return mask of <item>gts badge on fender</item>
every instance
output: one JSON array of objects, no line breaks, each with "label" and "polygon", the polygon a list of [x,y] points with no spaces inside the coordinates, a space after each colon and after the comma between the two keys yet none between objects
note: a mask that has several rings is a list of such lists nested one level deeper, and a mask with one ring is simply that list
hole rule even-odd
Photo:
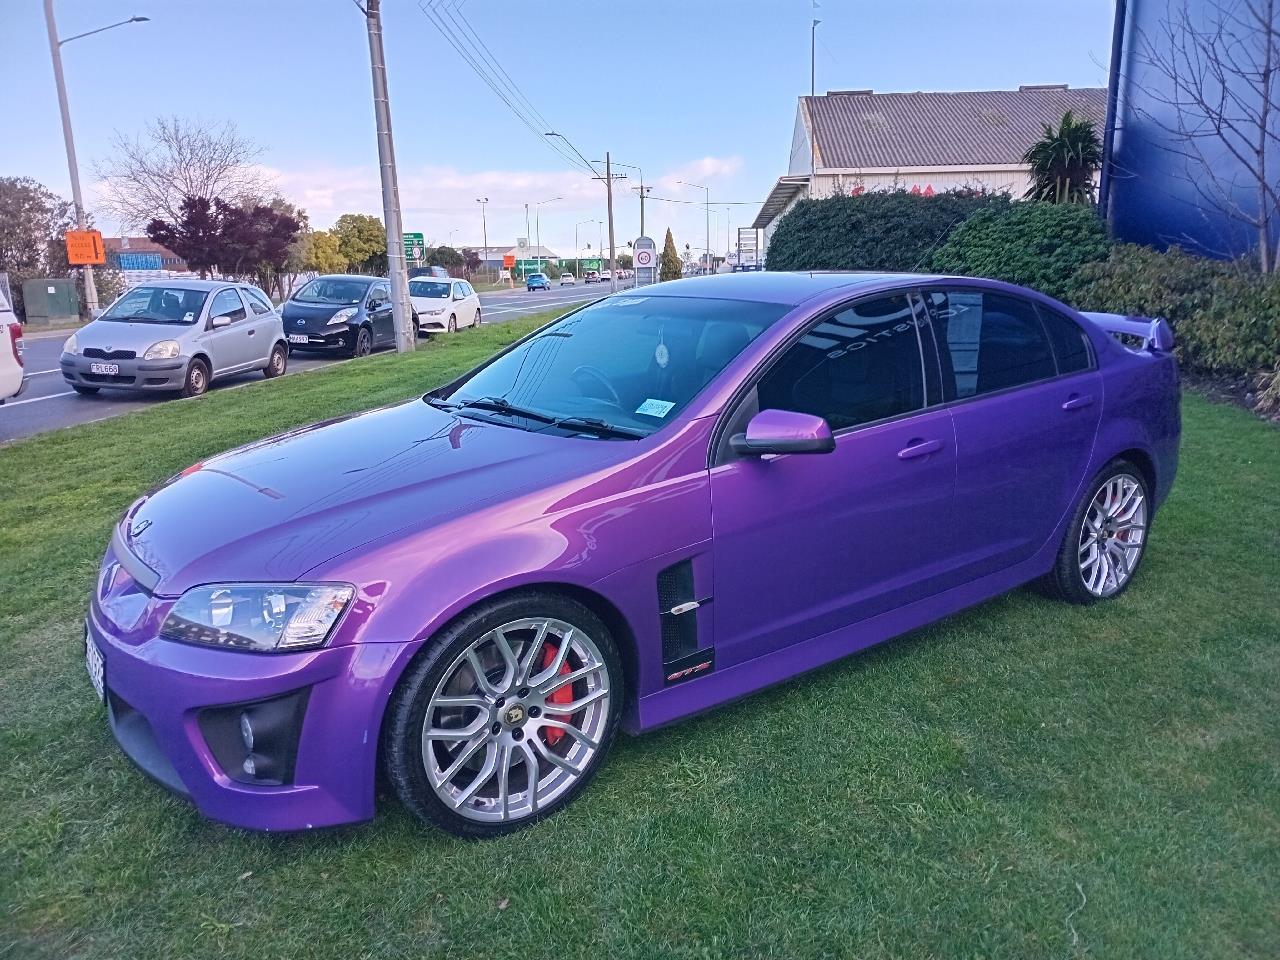
[{"label": "gts badge on fender", "polygon": [[664,665],[664,685],[671,685],[692,679],[702,675],[714,669],[714,648],[694,652],[693,653]]}]

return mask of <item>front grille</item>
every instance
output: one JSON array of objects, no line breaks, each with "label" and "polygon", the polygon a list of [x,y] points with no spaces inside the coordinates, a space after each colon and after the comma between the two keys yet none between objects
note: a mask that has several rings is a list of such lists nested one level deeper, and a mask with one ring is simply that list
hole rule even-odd
[{"label": "front grille", "polygon": [[123,360],[131,360],[136,359],[136,352],[131,350],[117,350],[109,351],[96,348],[85,348],[82,355],[88,358],[114,361]]},{"label": "front grille", "polygon": [[135,383],[137,377],[120,374],[114,375],[85,373],[79,375],[87,382],[98,384],[107,384],[130,385]]}]

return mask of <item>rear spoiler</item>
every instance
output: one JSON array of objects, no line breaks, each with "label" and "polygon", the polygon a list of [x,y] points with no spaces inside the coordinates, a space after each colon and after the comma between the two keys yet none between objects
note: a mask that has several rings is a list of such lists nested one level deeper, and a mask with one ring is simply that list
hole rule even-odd
[{"label": "rear spoiler", "polygon": [[1159,318],[1138,317],[1107,313],[1083,312],[1084,316],[1107,333],[1138,338],[1142,340],[1142,349],[1163,353],[1171,352],[1174,345],[1174,338],[1172,329],[1166,320]]}]

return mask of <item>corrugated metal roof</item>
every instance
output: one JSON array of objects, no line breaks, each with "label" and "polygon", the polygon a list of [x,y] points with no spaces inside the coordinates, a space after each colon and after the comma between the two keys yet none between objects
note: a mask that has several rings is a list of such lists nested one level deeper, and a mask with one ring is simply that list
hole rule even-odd
[{"label": "corrugated metal roof", "polygon": [[1095,122],[1101,134],[1106,108],[1106,88],[1068,88],[1061,85],[1000,91],[885,93],[848,92],[801,98],[801,109],[808,112],[817,137],[817,169],[848,168],[855,169],[1019,164],[1029,146],[1042,135],[1045,123],[1057,124],[1068,109]]}]

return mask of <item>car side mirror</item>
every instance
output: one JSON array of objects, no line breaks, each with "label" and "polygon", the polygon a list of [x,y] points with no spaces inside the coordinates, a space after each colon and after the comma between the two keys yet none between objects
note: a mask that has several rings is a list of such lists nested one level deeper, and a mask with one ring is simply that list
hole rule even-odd
[{"label": "car side mirror", "polygon": [[210,322],[210,328],[215,330],[227,327],[232,323],[232,316],[223,314],[212,318]]},{"label": "car side mirror", "polygon": [[730,446],[734,453],[743,456],[761,456],[771,454],[806,453],[829,453],[835,449],[835,441],[829,425],[823,418],[809,414],[772,409],[759,411],[749,422],[745,432],[731,437]]},{"label": "car side mirror", "polygon": [[378,310],[384,305],[384,301],[378,298],[368,300],[367,309],[371,311]]}]

